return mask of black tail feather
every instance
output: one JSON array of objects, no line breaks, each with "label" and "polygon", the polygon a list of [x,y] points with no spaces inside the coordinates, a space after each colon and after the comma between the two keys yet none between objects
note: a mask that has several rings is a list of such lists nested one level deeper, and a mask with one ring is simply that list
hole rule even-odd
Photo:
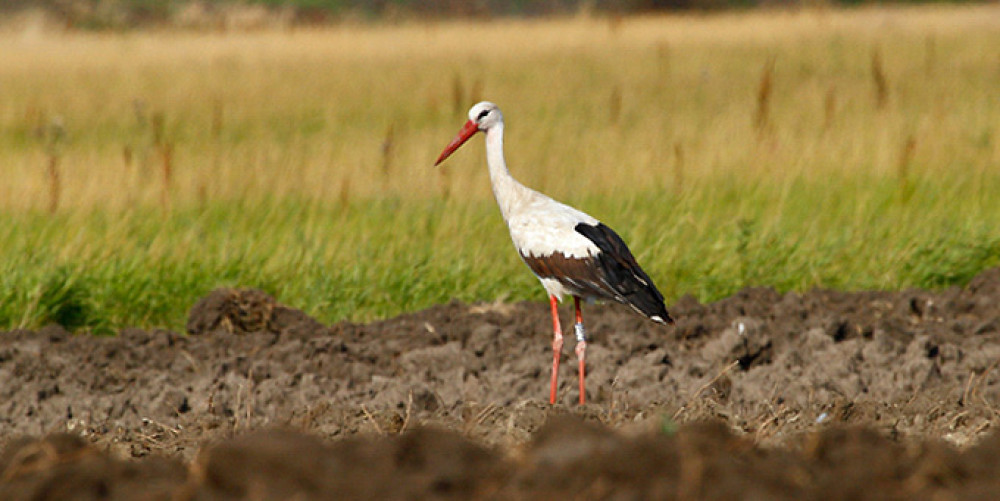
[{"label": "black tail feather", "polygon": [[664,298],[648,275],[640,267],[625,243],[615,232],[601,222],[595,226],[580,223],[574,229],[595,243],[601,251],[596,257],[603,276],[602,280],[609,297],[628,305],[638,312],[659,323],[671,324],[675,322],[667,311],[664,302]]}]

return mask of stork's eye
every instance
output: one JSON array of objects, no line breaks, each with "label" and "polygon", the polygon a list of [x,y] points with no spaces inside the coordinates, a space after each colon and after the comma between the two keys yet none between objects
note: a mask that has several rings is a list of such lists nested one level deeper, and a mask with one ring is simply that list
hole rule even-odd
[{"label": "stork's eye", "polygon": [[482,110],[477,117],[477,121],[480,120],[482,120],[485,116],[489,114],[490,110]]}]

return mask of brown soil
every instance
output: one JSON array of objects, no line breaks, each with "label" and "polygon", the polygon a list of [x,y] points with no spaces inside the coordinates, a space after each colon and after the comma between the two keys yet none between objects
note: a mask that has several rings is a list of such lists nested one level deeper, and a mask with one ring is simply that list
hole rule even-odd
[{"label": "brown soil", "polygon": [[328,327],[256,290],[218,290],[192,307],[187,334],[126,328],[116,337],[74,336],[59,327],[0,333],[0,499],[171,498],[175,499],[450,498],[529,499],[568,495],[583,499],[731,499],[990,498],[1000,487],[1000,435],[992,434],[1000,388],[1000,269],[985,272],[962,290],[848,293],[820,290],[798,295],[754,287],[711,305],[684,298],[670,308],[678,326],[663,327],[641,319],[624,307],[595,305],[584,309],[591,337],[588,353],[588,404],[577,407],[572,336],[567,337],[558,405],[547,405],[550,348],[548,307],[540,303],[466,305],[454,303],[368,325],[342,323]]}]

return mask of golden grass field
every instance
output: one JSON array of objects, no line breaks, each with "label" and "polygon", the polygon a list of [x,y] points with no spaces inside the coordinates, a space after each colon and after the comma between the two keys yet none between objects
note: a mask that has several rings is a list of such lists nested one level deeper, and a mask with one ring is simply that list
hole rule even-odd
[{"label": "golden grass field", "polygon": [[[208,261],[207,271],[169,289],[191,297],[218,284],[263,285],[322,318],[372,318],[454,297],[468,300],[533,297],[536,285],[513,256],[492,202],[480,141],[474,141],[440,168],[431,168],[434,158],[462,124],[468,107],[480,98],[498,102],[506,114],[507,156],[513,173],[528,185],[592,212],[620,230],[671,299],[689,292],[708,299],[753,282],[786,288],[945,285],[972,275],[940,268],[934,249],[983,241],[1000,220],[1000,5],[833,9],[613,18],[587,16],[550,20],[465,21],[220,33],[158,31],[119,33],[41,32],[5,29],[0,37],[0,211],[12,222],[0,247],[6,270],[34,269],[7,280],[13,308],[35,308],[51,268],[65,267],[69,276],[113,261],[138,270],[153,260],[187,268],[192,255]],[[384,264],[407,255],[420,247],[421,274],[440,274],[433,291],[399,291],[365,274],[363,248]],[[309,280],[309,270],[332,270],[388,292],[330,311],[337,298],[317,295],[316,290],[336,286],[337,276]],[[112,322],[176,322],[180,303],[156,313],[121,313]],[[267,279],[251,278],[231,270],[253,256]],[[8,313],[8,324],[33,325],[46,317]],[[978,250],[972,268],[995,263],[989,247]],[[88,282],[125,280],[109,270]],[[23,257],[41,246],[52,259]],[[961,267],[967,256],[958,253],[946,265]],[[98,310],[113,296],[88,298]],[[297,276],[311,286],[286,284]]]},{"label": "golden grass field", "polygon": [[[679,174],[685,181],[735,175],[744,181],[861,172],[894,175],[908,140],[914,139],[912,169],[925,172],[983,171],[1000,164],[1000,141],[996,140],[1000,70],[1000,7],[984,6],[641,17],[613,20],[586,17],[551,21],[467,22],[256,33],[145,33],[123,34],[54,33],[30,38],[7,32],[0,43],[3,145],[0,202],[5,209],[46,208],[47,193],[44,148],[32,133],[58,121],[68,136],[60,150],[64,192],[59,204],[68,208],[120,208],[130,201],[159,204],[158,184],[145,176],[160,165],[150,145],[150,119],[162,114],[165,140],[173,145],[173,199],[180,204],[194,202],[200,194],[221,198],[302,195],[317,199],[338,198],[346,181],[351,196],[435,197],[444,183],[429,166],[475,99],[488,98],[501,104],[507,115],[511,166],[525,182],[563,198],[579,193],[615,193],[643,186],[671,186]],[[453,195],[488,198],[480,152],[469,152],[446,166]],[[763,134],[755,125],[761,78],[769,62],[774,65],[768,119]],[[879,110],[871,66],[877,52],[887,83],[887,103]],[[388,179],[383,179],[383,142],[393,129]],[[127,146],[135,152],[133,170],[128,170],[122,154]]]}]

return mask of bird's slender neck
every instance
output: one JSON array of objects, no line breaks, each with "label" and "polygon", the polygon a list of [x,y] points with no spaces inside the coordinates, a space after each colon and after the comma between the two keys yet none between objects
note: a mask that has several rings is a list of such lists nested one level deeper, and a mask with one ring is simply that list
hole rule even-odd
[{"label": "bird's slender neck", "polygon": [[517,200],[522,197],[526,188],[510,174],[505,161],[503,149],[503,135],[504,127],[502,121],[485,131],[485,137],[487,161],[494,195],[505,221],[509,221],[509,216]]}]

